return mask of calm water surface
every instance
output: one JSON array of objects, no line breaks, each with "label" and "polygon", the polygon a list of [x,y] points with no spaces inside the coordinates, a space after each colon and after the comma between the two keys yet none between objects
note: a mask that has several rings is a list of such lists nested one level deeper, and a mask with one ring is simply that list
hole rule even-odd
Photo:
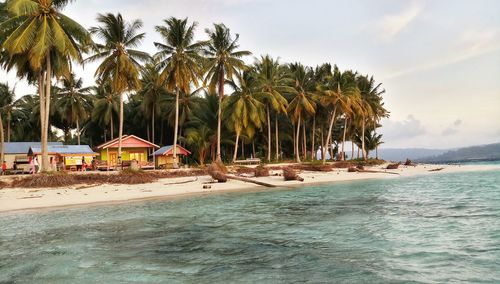
[{"label": "calm water surface", "polygon": [[406,283],[419,282],[430,283],[447,282],[500,283],[500,171],[478,173],[442,174],[430,176],[378,181],[355,182],[288,190],[200,197],[182,200],[149,202],[38,213],[0,214],[0,282],[77,283],[293,283],[299,282],[322,283]]}]

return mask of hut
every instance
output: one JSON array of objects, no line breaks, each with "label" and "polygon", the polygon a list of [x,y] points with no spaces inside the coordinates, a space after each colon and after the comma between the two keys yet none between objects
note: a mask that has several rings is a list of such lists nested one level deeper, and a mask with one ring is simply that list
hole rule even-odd
[{"label": "hut", "polygon": [[[31,147],[41,147],[41,142],[5,142],[4,145],[4,152],[5,154],[4,159],[6,162],[8,169],[14,169],[14,162],[16,162],[18,167],[24,169],[28,171],[29,169],[28,152]],[[64,145],[60,142],[48,142],[48,145],[51,146],[60,145],[58,146]]]},{"label": "hut", "polygon": [[[124,135],[122,138],[122,162],[126,163],[131,161],[136,160],[141,168],[153,167],[153,164],[149,165],[148,160],[149,154],[148,154],[161,147],[146,140],[133,135]],[[118,149],[119,139],[117,138],[100,145],[96,148],[99,153],[101,162],[102,162],[101,166],[112,167],[116,166],[118,161]]]},{"label": "hut", "polygon": [[[81,170],[84,161],[86,165],[91,165],[93,160],[98,154],[93,151],[88,145],[49,145],[48,150],[49,158],[51,162],[55,159],[58,169],[67,170]],[[41,155],[41,147],[31,147],[28,152],[28,156],[34,156]]]},{"label": "hut", "polygon": [[[161,148],[155,152],[153,154],[155,158],[156,163],[155,164],[156,167],[161,168],[167,168],[172,167],[173,163],[173,149],[174,149],[173,145],[169,145]],[[179,145],[177,145],[177,155],[176,160],[178,164],[179,162],[179,156],[186,156],[191,154],[191,152]]]}]

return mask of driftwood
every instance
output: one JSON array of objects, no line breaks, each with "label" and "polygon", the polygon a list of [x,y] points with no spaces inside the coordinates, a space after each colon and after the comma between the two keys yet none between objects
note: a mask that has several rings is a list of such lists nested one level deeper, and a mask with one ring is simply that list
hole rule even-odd
[{"label": "driftwood", "polygon": [[435,172],[444,170],[444,168],[435,168],[437,169],[432,169],[428,171],[430,172]]},{"label": "driftwood", "polygon": [[395,170],[393,169],[398,169],[401,164],[401,162],[400,162],[396,164],[389,164],[386,169]]},{"label": "driftwood", "polygon": [[[212,163],[208,168],[208,173],[213,179],[218,181],[220,183],[225,183],[229,179],[237,180],[245,182],[253,183],[259,185],[267,187],[275,187],[277,186],[271,184],[258,181],[247,178],[240,177],[229,175],[227,174],[227,170],[223,164],[221,163]],[[225,170],[226,172],[223,171]]]},{"label": "driftwood", "polygon": [[415,166],[413,167],[417,166],[409,159],[407,159],[404,164],[406,166]]},{"label": "driftwood", "polygon": [[348,172],[352,172],[369,173],[383,173],[388,174],[401,175],[398,173],[383,171],[367,170],[361,169],[354,167],[350,167],[348,170]]},{"label": "driftwood", "polygon": [[255,177],[266,177],[270,176],[269,169],[263,166],[260,165],[256,167],[254,173],[255,173]]},{"label": "driftwood", "polygon": [[195,182],[199,179],[197,177],[194,179],[185,181],[177,182],[167,183],[163,185],[172,185],[185,184]]},{"label": "driftwood", "polygon": [[283,176],[285,181],[291,181],[295,180],[303,182],[304,180],[303,178],[298,175],[294,169],[289,167],[285,167],[284,169],[283,167]]}]

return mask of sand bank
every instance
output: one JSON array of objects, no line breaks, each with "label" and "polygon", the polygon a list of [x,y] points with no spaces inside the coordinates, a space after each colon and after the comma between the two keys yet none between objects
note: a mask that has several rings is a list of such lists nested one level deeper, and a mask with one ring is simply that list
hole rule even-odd
[{"label": "sand bank", "polygon": [[[208,176],[199,176],[195,177],[188,177],[161,179],[153,183],[136,185],[113,185],[83,186],[68,188],[52,188],[40,189],[12,188],[0,190],[0,212],[23,210],[32,210],[78,206],[92,204],[104,204],[164,198],[175,198],[193,195],[199,195],[226,192],[238,192],[252,190],[272,190],[264,187],[259,187],[254,184],[231,180],[226,183],[209,183],[213,180]],[[500,165],[445,165],[441,166],[431,165],[421,165],[414,167],[407,167],[403,166],[397,170],[386,170],[390,172],[394,172],[400,175],[381,173],[348,173],[346,169],[337,169],[331,172],[303,172],[299,174],[304,178],[304,182],[293,181],[285,182],[281,176],[274,176],[258,178],[259,181],[276,185],[280,187],[290,187],[324,183],[330,183],[370,179],[384,179],[433,174],[475,171],[500,170]],[[371,170],[384,171],[382,166],[368,168]],[[430,169],[445,168],[438,172],[429,172]],[[208,184],[209,190],[203,187]]]}]

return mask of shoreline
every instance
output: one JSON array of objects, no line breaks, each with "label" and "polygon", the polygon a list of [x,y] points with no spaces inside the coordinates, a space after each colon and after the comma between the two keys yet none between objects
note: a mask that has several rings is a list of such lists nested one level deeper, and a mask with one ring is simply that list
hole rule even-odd
[{"label": "shoreline", "polygon": [[[281,176],[262,177],[253,179],[276,185],[276,188],[268,188],[235,180],[231,180],[226,183],[209,183],[211,189],[202,189],[211,180],[210,176],[198,176],[160,179],[153,183],[134,185],[115,185],[109,184],[81,187],[43,189],[10,188],[0,190],[0,215],[70,209],[84,207],[102,206],[138,202],[171,200],[218,194],[256,192],[275,190],[293,190],[298,187],[343,182],[361,181],[410,177],[439,174],[481,171],[500,170],[500,165],[433,165],[427,164],[407,167],[402,165],[398,170],[387,170],[400,175],[384,173],[348,173],[346,169],[335,169],[330,172],[313,172],[305,171],[299,174],[305,178],[304,182],[292,181],[285,182]],[[443,170],[429,173],[429,169],[443,168]],[[376,166],[368,169],[375,170],[383,170],[381,166]],[[179,182],[188,182],[183,184],[174,184]]]}]

